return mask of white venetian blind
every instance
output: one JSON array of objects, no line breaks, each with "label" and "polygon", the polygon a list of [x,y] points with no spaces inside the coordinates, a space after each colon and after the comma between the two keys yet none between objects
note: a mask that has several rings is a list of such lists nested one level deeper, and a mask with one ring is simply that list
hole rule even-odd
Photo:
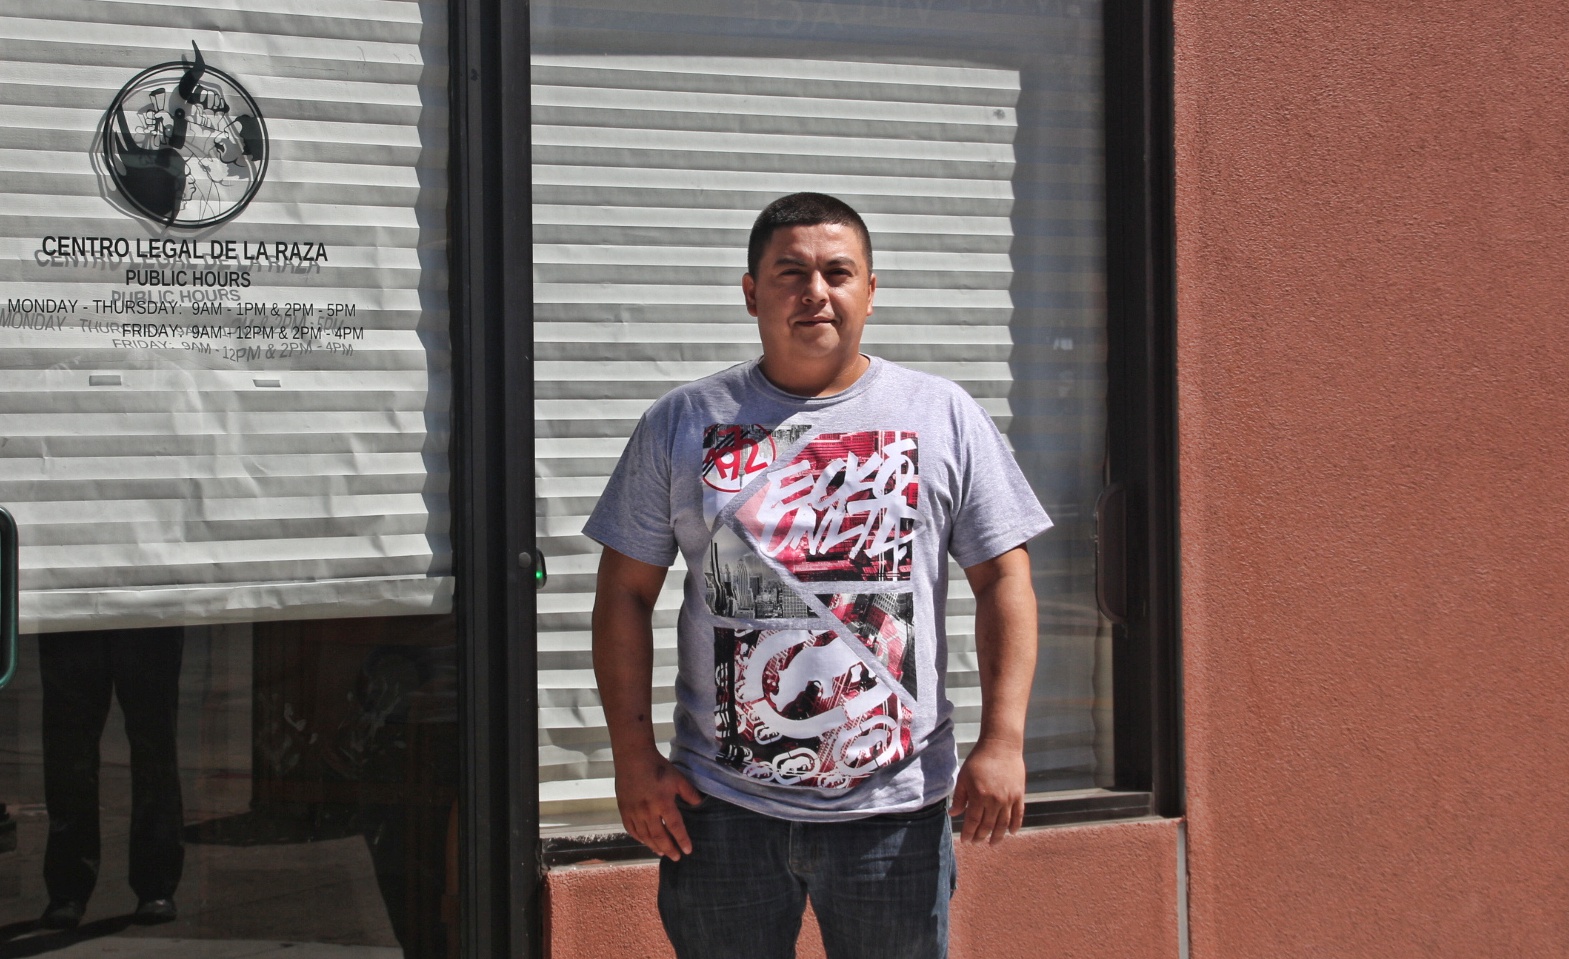
[{"label": "white venetian blind", "polygon": [[[863,212],[873,236],[879,297],[864,342],[869,352],[956,380],[993,414],[1059,526],[1032,547],[1042,614],[1042,662],[1029,729],[1028,757],[1036,788],[1073,788],[1094,782],[1099,654],[1086,521],[1095,497],[1104,436],[1104,340],[1098,6],[1081,4],[975,14],[957,5],[788,4],[799,19],[748,18],[721,4],[685,1],[649,14],[610,3],[535,3],[532,106],[539,527],[553,576],[540,598],[541,800],[545,824],[565,828],[614,818],[611,758],[587,651],[597,548],[581,529],[640,414],[669,388],[758,355],[757,333],[739,294],[748,230],[758,210],[779,195],[806,189],[836,194]],[[980,722],[970,598],[956,569],[949,608],[950,686],[961,743],[972,742]],[[671,735],[679,559],[655,614],[655,722],[661,740]]]},{"label": "white venetian blind", "polygon": [[[452,594],[447,481],[450,388],[446,285],[447,15],[443,4],[376,0],[235,0],[223,3],[0,0],[0,353],[0,499],[20,525],[24,631],[444,611]],[[248,90],[265,120],[269,162],[250,205],[225,224],[189,229],[165,225],[129,210],[106,171],[100,128],[121,87],[145,68],[194,56],[194,43],[207,63]],[[126,271],[211,269],[248,273],[249,286],[148,285]],[[93,301],[173,294],[173,314],[123,313]],[[216,264],[151,241],[234,242],[237,256]],[[259,260],[244,251],[280,243],[302,245]],[[111,244],[87,251],[76,237],[107,238]],[[193,179],[215,167],[191,160]],[[225,308],[198,313],[192,300]]]}]

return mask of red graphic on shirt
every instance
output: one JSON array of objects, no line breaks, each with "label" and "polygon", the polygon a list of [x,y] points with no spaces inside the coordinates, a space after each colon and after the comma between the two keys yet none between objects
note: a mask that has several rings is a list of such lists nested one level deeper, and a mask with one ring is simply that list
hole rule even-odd
[{"label": "red graphic on shirt", "polygon": [[714,425],[706,428],[704,438],[704,457],[701,476],[704,483],[715,490],[732,493],[740,491],[752,476],[766,469],[772,464],[777,454],[777,447],[768,429],[760,425]]},{"label": "red graphic on shirt", "polygon": [[842,790],[910,754],[912,713],[895,688],[877,676],[846,639],[832,632],[800,629],[762,630],[715,628],[716,693],[716,731],[720,749],[719,759],[749,778],[782,784]]},{"label": "red graphic on shirt", "polygon": [[913,640],[914,598],[911,592],[893,593],[820,594],[816,597],[883,665],[891,676],[898,681],[913,695],[917,695],[915,649]]},{"label": "red graphic on shirt", "polygon": [[734,516],[764,554],[776,560],[799,581],[840,581],[909,580],[919,498],[917,433],[885,430],[820,435],[790,463],[774,471]]}]

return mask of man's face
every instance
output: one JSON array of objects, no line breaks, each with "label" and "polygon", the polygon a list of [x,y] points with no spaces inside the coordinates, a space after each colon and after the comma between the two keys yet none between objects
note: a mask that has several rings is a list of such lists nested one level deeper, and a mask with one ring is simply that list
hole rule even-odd
[{"label": "man's face", "polygon": [[766,364],[784,374],[845,370],[858,361],[861,336],[872,307],[877,278],[866,269],[867,255],[859,233],[852,227],[836,224],[785,227],[774,232],[760,257],[756,276],[743,276],[743,290],[749,314],[757,318]]}]

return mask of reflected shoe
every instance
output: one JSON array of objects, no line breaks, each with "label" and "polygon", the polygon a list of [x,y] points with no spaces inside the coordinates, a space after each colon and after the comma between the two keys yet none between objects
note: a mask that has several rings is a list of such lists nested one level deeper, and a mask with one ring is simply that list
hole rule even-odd
[{"label": "reflected shoe", "polygon": [[177,915],[176,905],[170,897],[140,901],[133,914],[132,918],[134,922],[146,925],[170,922],[176,919]]},{"label": "reflected shoe", "polygon": [[39,921],[39,926],[48,929],[71,929],[77,927],[83,919],[85,908],[84,903],[74,900],[51,900]]}]

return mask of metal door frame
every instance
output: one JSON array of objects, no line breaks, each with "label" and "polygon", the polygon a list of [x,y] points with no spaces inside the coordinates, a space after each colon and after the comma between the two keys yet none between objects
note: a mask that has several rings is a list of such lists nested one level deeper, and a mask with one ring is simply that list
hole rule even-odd
[{"label": "metal door frame", "polygon": [[528,4],[498,0],[451,0],[451,279],[454,374],[454,554],[457,567],[462,747],[459,842],[463,955],[529,959],[541,955],[541,867],[538,853],[536,644],[533,563],[535,530],[528,40]]}]

